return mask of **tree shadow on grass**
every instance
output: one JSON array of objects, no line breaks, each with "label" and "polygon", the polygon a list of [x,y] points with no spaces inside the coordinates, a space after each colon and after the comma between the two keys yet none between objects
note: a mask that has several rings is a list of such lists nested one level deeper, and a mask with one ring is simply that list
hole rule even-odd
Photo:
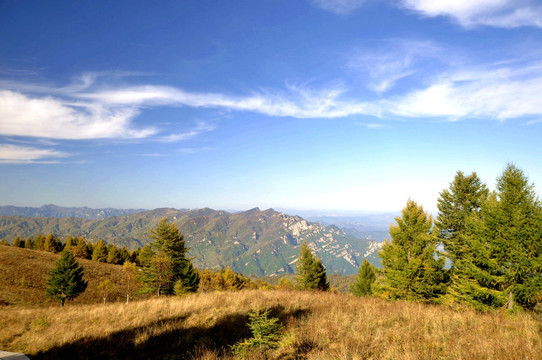
[{"label": "tree shadow on grass", "polygon": [[[204,348],[222,353],[229,352],[230,346],[251,336],[248,326],[248,314],[237,313],[223,316],[210,326],[198,326],[186,327],[182,325],[188,316],[174,317],[153,322],[144,326],[122,330],[103,337],[92,337],[82,338],[70,343],[63,344],[33,355],[30,359],[171,359],[185,359],[196,353],[199,349]],[[307,311],[299,310],[286,313],[282,307],[273,307],[271,313],[283,322],[290,317],[298,318]]]}]

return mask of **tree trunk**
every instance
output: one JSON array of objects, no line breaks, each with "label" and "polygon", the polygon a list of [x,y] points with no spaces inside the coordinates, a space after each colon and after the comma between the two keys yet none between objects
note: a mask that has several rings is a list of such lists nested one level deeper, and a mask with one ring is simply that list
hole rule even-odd
[{"label": "tree trunk", "polygon": [[508,310],[512,310],[512,309],[514,305],[514,297],[512,291],[510,290],[508,295],[508,299],[507,306]]}]

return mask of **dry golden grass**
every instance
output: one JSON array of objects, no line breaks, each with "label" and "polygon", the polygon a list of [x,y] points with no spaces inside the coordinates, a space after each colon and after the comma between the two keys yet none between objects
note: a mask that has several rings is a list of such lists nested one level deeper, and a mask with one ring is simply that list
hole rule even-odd
[{"label": "dry golden grass", "polygon": [[278,317],[284,326],[281,347],[255,358],[302,359],[537,359],[542,359],[542,343],[541,324],[527,314],[509,315],[499,312],[480,314],[470,310],[458,311],[443,307],[401,302],[391,302],[374,298],[359,298],[342,294],[276,291],[248,290],[234,293],[230,292],[195,294],[181,298],[163,297],[135,302],[128,304],[118,303],[102,305],[69,305],[64,308],[56,307],[32,309],[17,307],[0,307],[0,317],[4,325],[0,328],[0,349],[25,353],[36,359],[76,358],[85,359],[146,359],[150,358],[169,359],[207,359],[232,358],[229,346],[251,335],[246,325],[248,313],[257,308],[271,308],[273,316]]}]

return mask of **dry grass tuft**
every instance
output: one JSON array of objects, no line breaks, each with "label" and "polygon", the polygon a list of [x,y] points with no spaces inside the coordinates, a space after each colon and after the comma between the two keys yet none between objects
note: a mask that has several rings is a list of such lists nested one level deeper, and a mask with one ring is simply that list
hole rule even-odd
[{"label": "dry grass tuft", "polygon": [[196,294],[178,298],[157,298],[125,304],[85,305],[31,309],[8,307],[0,308],[0,317],[8,326],[0,327],[0,346],[3,350],[23,352],[37,359],[70,358],[90,359],[107,358],[213,359],[232,358],[229,346],[250,336],[247,314],[257,308],[269,308],[285,327],[280,348],[265,354],[254,354],[254,358],[301,359],[542,359],[542,343],[541,324],[527,314],[509,315],[499,312],[480,314],[470,310],[459,311],[437,306],[429,306],[404,302],[391,302],[374,298],[359,298],[342,294],[251,290],[249,291]]}]

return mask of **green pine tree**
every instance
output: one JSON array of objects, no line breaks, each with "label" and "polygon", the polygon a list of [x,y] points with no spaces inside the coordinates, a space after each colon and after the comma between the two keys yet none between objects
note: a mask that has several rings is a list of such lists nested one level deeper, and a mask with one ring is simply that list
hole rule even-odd
[{"label": "green pine tree", "polygon": [[297,287],[302,290],[316,290],[325,291],[329,290],[329,284],[327,281],[326,270],[319,258],[314,255],[306,242],[304,240],[301,245],[296,268],[298,274],[296,278]]},{"label": "green pine tree", "polygon": [[444,258],[440,256],[436,257],[437,236],[432,232],[432,218],[425,213],[422,207],[412,200],[408,200],[406,207],[402,211],[401,216],[395,218],[397,224],[390,226],[389,232],[391,236],[391,241],[386,241],[378,255],[382,258],[383,272],[385,279],[384,289],[392,299],[406,299],[427,302],[433,302],[446,292],[447,282],[447,274],[444,268]]},{"label": "green pine tree", "polygon": [[359,269],[358,274],[355,280],[350,289],[352,294],[359,296],[366,296],[372,294],[372,285],[375,281],[376,278],[375,271],[372,265],[364,257],[364,259]]},{"label": "green pine tree", "polygon": [[439,239],[442,243],[447,255],[453,262],[458,258],[462,258],[469,249],[468,245],[463,242],[468,220],[474,214],[478,213],[481,209],[482,203],[487,199],[488,193],[488,189],[480,180],[475,172],[466,177],[461,171],[458,171],[448,189],[444,189],[440,194],[437,205],[439,211],[435,222],[435,226],[438,231]]},{"label": "green pine tree", "polygon": [[453,293],[460,301],[466,302],[480,309],[497,308],[506,305],[510,310],[516,303],[525,308],[532,308],[542,297],[542,208],[532,185],[522,171],[509,163],[497,181],[496,190],[484,204],[478,217],[471,221],[468,238],[472,251],[469,257],[458,264],[457,276],[454,280]]},{"label": "green pine tree", "polygon": [[46,294],[48,297],[60,300],[62,307],[66,300],[71,300],[80,295],[87,287],[87,282],[83,279],[84,273],[83,267],[78,264],[73,255],[73,254],[68,251],[63,251],[59,260],[55,263],[55,267],[49,272],[49,276],[46,282]]},{"label": "green pine tree", "polygon": [[[197,291],[199,280],[199,275],[192,265],[190,260],[186,255],[188,250],[185,245],[184,237],[179,231],[176,225],[168,222],[167,218],[163,218],[156,227],[151,230],[150,236],[154,241],[150,244],[154,254],[152,259],[156,258],[157,254],[160,253],[169,260],[171,276],[168,276],[169,282],[161,286],[164,291],[170,294],[173,292],[174,284],[180,279],[188,292],[193,292]],[[154,271],[148,272],[149,276],[147,279],[161,275],[156,271],[156,267],[151,260],[151,267],[155,267]],[[140,254],[140,258],[145,248],[144,246]]]},{"label": "green pine tree", "polygon": [[138,264],[139,265],[143,267],[147,267],[151,265],[152,258],[155,254],[154,250],[152,248],[149,244],[146,244],[146,245],[142,247],[137,256],[137,260]]},{"label": "green pine tree", "polygon": [[184,267],[181,279],[184,288],[186,292],[192,293],[197,291],[199,287],[200,277],[198,272],[192,264],[191,262],[188,262],[186,266]]},{"label": "green pine tree", "polygon": [[272,349],[279,346],[279,342],[282,336],[281,333],[284,327],[279,323],[279,319],[274,317],[269,317],[270,309],[265,310],[257,309],[254,311],[249,313],[249,323],[248,325],[252,333],[252,337],[242,342],[238,342],[231,347],[233,354],[242,359],[247,358],[254,358],[258,357],[254,352],[259,352],[262,356],[267,349]]},{"label": "green pine tree", "polygon": [[150,266],[143,269],[141,280],[146,285],[147,291],[155,291],[158,297],[162,294],[172,294],[175,282],[171,280],[173,279],[173,266],[170,258],[164,251],[160,250],[152,258]]}]

